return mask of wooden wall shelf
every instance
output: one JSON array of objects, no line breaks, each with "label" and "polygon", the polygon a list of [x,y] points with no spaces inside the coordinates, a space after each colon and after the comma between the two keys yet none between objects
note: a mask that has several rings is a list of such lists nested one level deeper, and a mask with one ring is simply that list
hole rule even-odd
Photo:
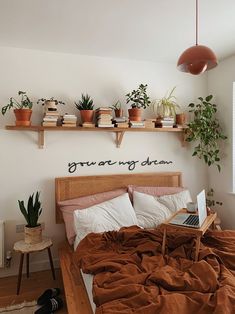
[{"label": "wooden wall shelf", "polygon": [[120,147],[123,139],[124,134],[127,132],[165,132],[178,133],[180,136],[180,140],[183,147],[185,144],[185,134],[184,129],[180,128],[122,128],[124,129],[118,128],[101,128],[95,127],[91,128],[77,127],[64,127],[60,126],[52,127],[46,127],[34,125],[30,126],[17,126],[7,125],[6,128],[7,130],[30,131],[38,132],[38,144],[39,148],[44,148],[45,142],[44,138],[45,136],[45,131],[67,131],[90,132],[111,132],[115,134],[116,136],[115,140],[116,146],[116,147]]}]

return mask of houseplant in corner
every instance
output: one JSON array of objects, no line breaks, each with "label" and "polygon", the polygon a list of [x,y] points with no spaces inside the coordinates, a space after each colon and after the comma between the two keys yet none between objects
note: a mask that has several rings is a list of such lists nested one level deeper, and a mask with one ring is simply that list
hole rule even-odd
[{"label": "houseplant in corner", "polygon": [[78,104],[76,101],[75,104],[76,108],[80,111],[81,119],[84,124],[84,122],[88,122],[92,123],[93,122],[94,112],[94,106],[93,101],[89,95],[87,93],[86,95],[82,94],[81,96],[81,100],[78,101]]},{"label": "houseplant in corner", "polygon": [[219,121],[216,117],[217,110],[216,105],[211,103],[212,97],[214,96],[210,95],[204,98],[200,97],[198,98],[200,102],[198,104],[190,103],[189,106],[190,110],[188,111],[193,114],[193,120],[188,124],[188,128],[186,130],[186,141],[191,142],[196,142],[196,146],[194,148],[193,156],[196,156],[203,160],[209,166],[216,165],[219,171],[221,170],[220,161],[220,154],[219,141],[228,138],[223,133]]},{"label": "houseplant in corner", "polygon": [[25,243],[29,244],[33,244],[40,243],[42,240],[42,229],[41,224],[38,223],[39,216],[40,216],[42,211],[41,204],[39,198],[40,194],[37,191],[34,199],[34,193],[30,195],[27,203],[27,207],[25,206],[24,201],[22,201],[18,200],[19,207],[21,212],[24,216],[26,220],[27,223],[25,227]]},{"label": "houseplant in corner", "polygon": [[131,102],[131,109],[128,109],[129,117],[130,121],[141,121],[142,108],[145,109],[151,104],[150,99],[148,95],[147,94],[147,84],[140,84],[137,90],[134,90],[126,95],[127,99],[127,103]]},{"label": "houseplant in corner", "polygon": [[30,121],[32,113],[32,109],[33,103],[29,98],[26,93],[27,92],[19,91],[18,94],[20,96],[20,100],[19,101],[12,97],[9,99],[9,103],[6,106],[2,107],[2,113],[4,116],[6,112],[11,109],[14,109],[14,113],[16,118],[16,123],[15,121],[16,126],[29,126],[31,125],[31,121]]}]

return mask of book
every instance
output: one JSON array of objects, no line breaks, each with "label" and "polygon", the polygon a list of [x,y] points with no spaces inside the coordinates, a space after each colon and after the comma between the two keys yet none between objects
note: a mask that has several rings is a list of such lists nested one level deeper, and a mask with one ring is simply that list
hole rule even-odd
[{"label": "book", "polygon": [[131,128],[145,128],[145,126],[143,125],[130,125]]},{"label": "book", "polygon": [[73,118],[77,118],[76,115],[72,114],[64,114],[63,117],[66,118],[64,117]]},{"label": "book", "polygon": [[62,127],[76,127],[77,126],[75,122],[74,124],[62,124]]},{"label": "book", "polygon": [[57,126],[57,123],[55,122],[42,122],[42,126],[53,126],[51,127],[56,126]]},{"label": "book", "polygon": [[46,117],[46,115],[43,119],[43,121],[53,122],[54,120],[55,122],[59,119],[58,118],[52,117],[48,117],[50,116]]},{"label": "book", "polygon": [[88,122],[84,122],[82,125],[82,127],[91,127],[89,128],[95,127],[95,124],[93,123]]},{"label": "book", "polygon": [[74,124],[75,123],[76,124],[77,119],[75,120],[62,120],[62,123],[70,124]]},{"label": "book", "polygon": [[100,124],[112,124],[112,120],[97,120],[97,123]]},{"label": "book", "polygon": [[130,121],[130,125],[133,126],[137,126],[135,127],[142,126],[144,127],[145,125],[144,121]]},{"label": "book", "polygon": [[129,128],[129,124],[127,123],[121,123],[114,125],[118,128]]},{"label": "book", "polygon": [[125,117],[116,117],[112,120],[116,123],[123,122],[127,122],[127,118]]},{"label": "book", "polygon": [[101,124],[103,125],[98,124],[98,127],[104,127],[109,128],[107,127],[113,128],[114,126],[114,124]]},{"label": "book", "polygon": [[175,120],[174,117],[164,117],[164,118],[160,120],[164,121],[174,121]]}]

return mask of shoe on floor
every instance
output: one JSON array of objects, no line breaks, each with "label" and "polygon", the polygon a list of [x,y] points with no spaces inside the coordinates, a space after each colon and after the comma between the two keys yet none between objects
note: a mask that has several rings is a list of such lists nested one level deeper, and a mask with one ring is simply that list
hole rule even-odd
[{"label": "shoe on floor", "polygon": [[48,289],[44,291],[42,295],[38,298],[37,303],[39,305],[43,305],[49,301],[50,299],[55,297],[59,295],[60,293],[60,289],[58,288],[50,288],[52,289]]},{"label": "shoe on floor", "polygon": [[53,313],[58,310],[62,308],[63,306],[63,300],[59,297],[55,297],[48,300],[42,307],[37,310],[36,310],[34,314],[49,314]]}]

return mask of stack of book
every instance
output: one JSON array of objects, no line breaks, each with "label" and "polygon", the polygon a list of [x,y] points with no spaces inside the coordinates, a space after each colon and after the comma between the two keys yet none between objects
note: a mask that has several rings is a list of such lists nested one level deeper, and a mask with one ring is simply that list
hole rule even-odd
[{"label": "stack of book", "polygon": [[114,127],[114,124],[112,124],[112,109],[111,109],[108,107],[101,107],[96,110],[97,126],[100,127]]},{"label": "stack of book", "polygon": [[173,128],[174,124],[174,118],[172,117],[166,117],[160,120],[160,121],[162,128]]},{"label": "stack of book", "polygon": [[148,128],[155,128],[156,119],[151,118],[149,119],[145,119],[144,123],[145,121],[145,127]]},{"label": "stack of book", "polygon": [[62,120],[62,126],[65,127],[76,127],[77,121],[77,117],[75,115],[71,114],[64,114]]},{"label": "stack of book", "polygon": [[145,128],[145,121],[131,121],[130,119],[129,124],[131,128]]},{"label": "stack of book", "polygon": [[59,111],[52,111],[45,113],[42,124],[42,126],[50,126],[52,127],[57,126],[58,121],[60,117],[59,113],[57,112]]},{"label": "stack of book", "polygon": [[120,128],[128,128],[129,126],[129,125],[128,121],[126,117],[116,117],[113,119],[113,123],[115,127]]},{"label": "stack of book", "polygon": [[82,127],[86,127],[88,128],[91,127],[89,128],[95,127],[95,124],[91,122],[83,122],[82,125]]}]

